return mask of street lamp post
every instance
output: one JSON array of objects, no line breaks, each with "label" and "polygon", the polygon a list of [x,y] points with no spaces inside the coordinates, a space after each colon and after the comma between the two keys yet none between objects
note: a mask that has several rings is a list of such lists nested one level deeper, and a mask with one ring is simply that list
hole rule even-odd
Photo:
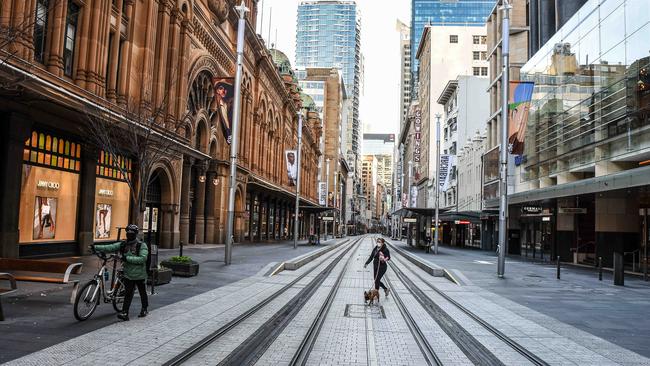
[{"label": "street lamp post", "polygon": [[244,36],[246,25],[245,15],[249,10],[243,2],[235,8],[239,13],[237,41],[237,57],[235,81],[235,92],[233,106],[232,135],[230,150],[230,166],[229,189],[229,196],[227,217],[226,230],[226,240],[224,260],[226,265],[231,265],[232,254],[234,223],[235,197],[236,187],[237,161],[239,126],[241,115],[241,94],[243,55],[245,41]]},{"label": "street lamp post", "polygon": [[[413,161],[409,159],[408,166],[408,192],[407,196],[408,198],[406,207],[412,207],[411,202],[412,196],[411,198],[412,190],[412,185],[413,173],[412,175],[413,167]],[[409,246],[412,245],[412,236],[411,223],[409,222],[407,226],[407,241]]]},{"label": "street lamp post", "polygon": [[501,90],[502,88],[501,125],[500,164],[500,194],[499,217],[499,234],[498,238],[499,244],[499,248],[497,274],[499,278],[503,278],[505,267],[505,258],[507,247],[506,239],[507,237],[507,220],[506,216],[507,212],[507,166],[508,152],[507,148],[508,138],[508,107],[509,85],[509,31],[510,27],[509,20],[509,12],[511,7],[507,0],[503,0],[503,5],[501,8],[503,11],[502,36],[502,50],[503,64]]},{"label": "street lamp post", "polygon": [[[330,166],[330,160],[328,157],[326,160],[326,205],[325,203],[326,208],[329,207],[329,176],[330,170],[329,172]],[[325,221],[325,240],[328,241],[327,237],[329,221]]]},{"label": "street lamp post", "polygon": [[297,247],[297,243],[299,230],[298,226],[299,220],[299,206],[300,188],[301,154],[302,136],[302,132],[303,118],[302,113],[298,112],[298,146],[296,163],[297,169],[296,190],[295,207],[294,230],[294,249],[298,248]]},{"label": "street lamp post", "polygon": [[440,178],[440,123],[441,115],[436,113],[436,163],[437,169],[436,167],[437,176],[434,181],[436,185],[436,193],[435,216],[435,221],[434,244],[434,254],[438,255],[439,235],[439,209],[440,189],[441,185]]}]

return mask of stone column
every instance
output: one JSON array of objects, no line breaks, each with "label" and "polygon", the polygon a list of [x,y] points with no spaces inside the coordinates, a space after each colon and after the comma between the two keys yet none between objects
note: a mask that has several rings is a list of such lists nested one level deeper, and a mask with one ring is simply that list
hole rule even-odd
[{"label": "stone column", "polygon": [[190,181],[192,165],[194,159],[189,157],[185,156],[183,162],[181,184],[181,197],[180,220],[180,241],[184,244],[188,244],[189,242],[190,205],[189,203],[190,187]]},{"label": "stone column", "polygon": [[204,238],[206,243],[215,243],[215,206],[214,208],[216,188],[213,182],[216,178],[216,166],[215,162],[211,162],[211,163],[206,174],[205,191],[206,198],[205,199],[205,209],[204,213],[205,217],[205,234]]},{"label": "stone column", "polygon": [[197,164],[197,177],[195,197],[196,212],[195,225],[195,233],[196,239],[195,244],[200,244],[205,243],[205,210],[206,188],[206,180],[205,176],[207,168],[204,162]]},{"label": "stone column", "polygon": [[78,252],[84,256],[90,253],[88,248],[94,241],[95,194],[96,188],[96,170],[98,155],[98,150],[92,146],[84,146],[81,158],[81,170],[79,198],[79,218],[77,230],[78,244],[79,247]]},{"label": "stone column", "polygon": [[160,215],[162,215],[161,225],[160,232],[160,240],[159,244],[160,248],[164,248],[168,249],[173,248],[173,229],[174,209],[173,204],[162,204]]},{"label": "stone column", "polygon": [[9,115],[4,115],[0,118],[2,129],[6,131],[1,137],[0,152],[0,177],[0,189],[3,193],[0,197],[0,217],[0,257],[11,258],[17,258],[19,254],[19,217],[23,152],[25,140],[30,136],[32,123],[26,116],[14,113]]}]

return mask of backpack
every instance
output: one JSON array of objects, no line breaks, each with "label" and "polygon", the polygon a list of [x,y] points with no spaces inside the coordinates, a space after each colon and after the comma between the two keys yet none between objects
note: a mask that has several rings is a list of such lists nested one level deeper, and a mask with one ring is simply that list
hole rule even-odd
[{"label": "backpack", "polygon": [[[123,259],[126,254],[126,247],[127,243],[124,239],[121,243],[120,250],[120,254]],[[147,254],[146,264],[146,268],[147,272],[150,272],[151,266],[151,253],[150,250],[148,256]],[[136,252],[139,254],[141,247],[143,243],[139,240],[136,245]]]}]

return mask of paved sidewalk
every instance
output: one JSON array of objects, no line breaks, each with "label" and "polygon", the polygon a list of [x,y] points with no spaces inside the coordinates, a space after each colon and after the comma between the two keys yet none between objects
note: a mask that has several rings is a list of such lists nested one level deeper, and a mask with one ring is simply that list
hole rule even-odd
[{"label": "paved sidewalk", "polygon": [[424,259],[448,270],[465,285],[470,286],[475,285],[494,294],[497,302],[505,307],[512,307],[515,303],[522,305],[647,357],[650,356],[650,282],[645,282],[638,278],[627,276],[625,280],[626,287],[614,286],[611,273],[604,273],[603,281],[598,281],[596,270],[567,266],[561,267],[561,280],[556,280],[555,265],[528,262],[516,257],[507,257],[505,279],[498,279],[496,275],[496,256],[491,252],[440,246],[438,255],[424,253],[423,250],[410,247],[403,241],[390,240],[392,243]]},{"label": "paved sidewalk", "polygon": [[[73,306],[68,302],[73,287],[69,285],[61,286],[35,283],[19,282],[19,291],[14,294],[1,298],[6,320],[0,323],[0,363],[11,360],[117,322],[114,312],[111,305],[102,303],[90,319],[84,322],[77,322],[73,315]],[[199,276],[188,278],[174,277],[171,283],[156,288],[156,295],[148,297],[151,310],[183,300],[252,276],[259,272],[264,273],[276,264],[345,239],[322,241],[320,246],[309,245],[304,241],[300,241],[297,249],[293,250],[293,242],[266,243],[258,244],[239,244],[234,247],[232,264],[226,267],[223,262],[224,245],[189,245],[184,248],[184,255],[188,255],[201,264]],[[82,282],[92,277],[99,267],[98,259],[93,256],[66,258],[74,262],[84,262],[83,272],[79,277]],[[159,254],[161,261],[179,253],[177,249],[161,249]],[[137,294],[131,309],[132,316],[136,315],[140,308],[140,303]]]}]

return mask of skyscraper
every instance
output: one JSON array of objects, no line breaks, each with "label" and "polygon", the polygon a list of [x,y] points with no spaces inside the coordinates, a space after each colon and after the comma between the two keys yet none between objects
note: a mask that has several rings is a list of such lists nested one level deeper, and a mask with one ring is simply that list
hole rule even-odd
[{"label": "skyscraper", "polygon": [[400,131],[406,119],[408,109],[411,99],[411,91],[412,87],[411,82],[411,70],[410,27],[397,19],[396,28],[400,35],[400,89],[401,93],[400,100]]},{"label": "skyscraper", "polygon": [[352,170],[356,172],[359,163],[360,143],[359,102],[361,71],[360,36],[360,21],[356,1],[304,1],[298,6],[296,48],[296,67],[336,67],[341,69],[346,90],[351,100],[348,125],[352,130],[351,138],[347,139],[344,153]]},{"label": "skyscraper", "polygon": [[417,52],[420,41],[424,28],[427,24],[434,25],[457,26],[485,26],[487,17],[495,6],[496,0],[412,0],[411,15],[411,62],[413,74],[414,93],[411,94],[413,98],[417,92],[418,70],[418,62],[415,56]]}]

